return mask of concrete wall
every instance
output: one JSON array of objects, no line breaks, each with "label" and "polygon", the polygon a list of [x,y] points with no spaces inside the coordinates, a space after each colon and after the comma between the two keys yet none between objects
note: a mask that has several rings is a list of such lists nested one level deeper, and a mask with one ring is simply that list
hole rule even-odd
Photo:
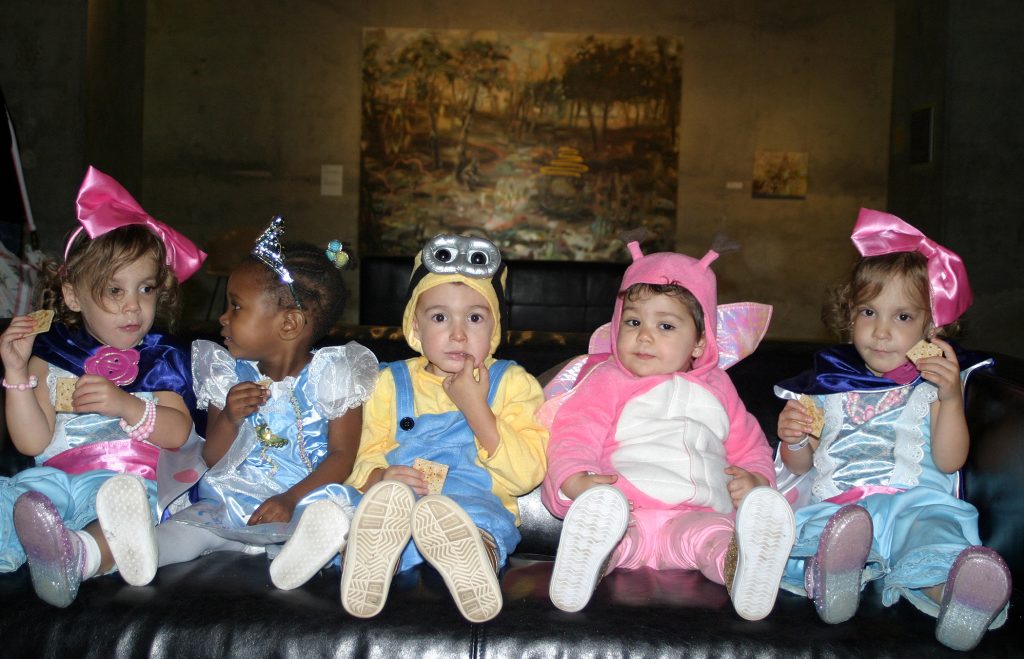
[{"label": "concrete wall", "polygon": [[[964,341],[967,345],[1024,357],[1021,331],[1024,326],[1024,263],[1019,256],[1024,250],[1024,173],[1024,87],[1019,70],[1024,57],[1024,4],[1013,0],[984,0],[977,2],[918,0],[900,0],[897,4],[890,204],[892,211],[923,228],[930,236],[954,249],[964,258],[975,294],[975,305],[966,313]],[[934,156],[931,164],[910,164],[907,136],[910,112],[921,107],[935,107]]]},{"label": "concrete wall", "polygon": [[[757,299],[777,306],[771,335],[785,337],[822,336],[819,312],[823,284],[842,277],[853,255],[847,236],[859,206],[885,207],[886,199],[892,53],[893,2],[876,0],[851,5],[843,1],[774,3],[734,0],[724,2],[531,0],[513,3],[484,0],[439,2],[341,1],[250,2],[243,6],[201,1],[150,2],[147,7],[144,160],[145,204],[203,242],[227,228],[262,223],[278,211],[288,217],[295,236],[322,241],[336,235],[353,241],[357,236],[361,30],[379,26],[658,35],[677,35],[684,42],[678,233],[679,249],[702,254],[719,230],[743,243],[743,251],[723,257],[717,265],[722,300]],[[806,200],[751,200],[750,179],[755,149],[808,151],[810,155],[809,194]],[[342,198],[319,196],[320,166],[341,163],[346,173]],[[726,190],[728,181],[742,181],[742,191]]]},{"label": "concrete wall", "polygon": [[[56,64],[44,73],[0,62],[0,81],[21,115],[73,134],[60,176],[55,158],[29,174],[36,199],[54,200],[54,211],[46,213],[48,247],[57,248],[85,160],[116,163],[130,180],[135,157],[142,163],[141,187],[126,182],[148,210],[205,244],[229,228],[261,225],[275,212],[288,216],[293,237],[321,241],[333,236],[357,240],[361,31],[366,27],[411,27],[677,36],[684,44],[677,244],[682,251],[700,255],[719,230],[742,243],[742,251],[722,257],[716,265],[723,301],[758,300],[776,305],[771,336],[793,338],[825,337],[818,318],[823,288],[844,276],[854,254],[847,238],[859,206],[886,207],[892,73],[894,0],[762,3],[758,0],[700,2],[673,0],[589,0],[499,2],[489,0],[435,2],[328,0],[280,2],[214,3],[198,0],[149,0],[144,7],[145,43],[141,145],[134,149],[131,138],[91,141],[88,154],[82,142],[84,48],[70,61],[81,68],[70,94],[29,103],[20,101],[40,94],[33,81],[66,75]],[[764,149],[809,152],[809,194],[805,200],[755,200],[749,197],[753,152]],[[13,0],[16,23],[0,32],[42,33],[44,55],[54,59],[81,35],[85,18],[77,20],[66,38],[52,4]],[[129,0],[95,0],[90,4],[114,15],[106,24],[130,30],[140,19]],[[320,197],[320,165],[341,164],[346,171],[343,197]],[[204,315],[215,278],[203,274],[189,289],[192,320]],[[131,108],[136,88],[121,68],[137,65],[137,59],[107,73],[108,81],[122,77]],[[131,42],[105,52],[132,51],[138,31],[117,35],[110,37]],[[75,121],[47,116],[60,102],[67,102]],[[26,146],[36,149],[48,139],[40,128]],[[24,19],[21,9],[45,16],[38,21]],[[22,84],[11,90],[7,77],[12,71]],[[354,301],[346,320],[356,323]],[[743,182],[741,190],[726,189],[734,181]],[[126,134],[135,130],[126,116]]]},{"label": "concrete wall", "polygon": [[53,251],[73,220],[74,198],[85,169],[85,68],[87,5],[79,0],[55,0],[43,3],[26,0],[11,0],[4,3],[0,25],[0,83],[17,130],[26,182],[43,247]]}]

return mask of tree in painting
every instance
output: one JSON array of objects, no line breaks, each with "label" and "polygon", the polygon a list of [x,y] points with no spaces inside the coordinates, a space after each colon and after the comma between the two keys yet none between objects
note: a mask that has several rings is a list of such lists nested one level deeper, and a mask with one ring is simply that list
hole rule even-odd
[{"label": "tree in painting", "polygon": [[648,251],[673,248],[675,228],[679,106],[681,93],[680,45],[673,39],[653,38],[372,29],[364,32],[360,222],[363,253],[383,255],[411,255],[427,238],[444,231],[487,236],[509,257],[566,260],[608,260],[624,258],[620,234],[643,227]]}]

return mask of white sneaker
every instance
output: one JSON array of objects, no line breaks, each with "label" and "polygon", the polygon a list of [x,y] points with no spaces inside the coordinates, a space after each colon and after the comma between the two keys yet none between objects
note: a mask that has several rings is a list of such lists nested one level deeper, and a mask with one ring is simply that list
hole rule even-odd
[{"label": "white sneaker", "polygon": [[616,488],[606,485],[599,485],[583,492],[573,503],[564,519],[549,588],[549,598],[558,609],[569,612],[579,611],[586,606],[603,574],[607,560],[624,535],[629,521],[629,504],[624,494]]},{"label": "white sneaker", "polygon": [[415,499],[414,493],[408,486],[396,481],[381,481],[368,490],[357,508],[350,527],[341,575],[341,602],[346,611],[355,617],[368,618],[377,615],[385,605],[393,575],[401,555],[411,536],[411,513]]},{"label": "white sneaker", "polygon": [[294,532],[271,563],[269,570],[272,583],[279,589],[288,590],[296,588],[304,584],[337,555],[344,547],[350,524],[349,517],[344,508],[329,500],[319,500],[309,505],[302,514]]},{"label": "white sneaker", "polygon": [[475,623],[487,622],[497,616],[502,607],[503,599],[497,576],[496,553],[491,553],[484,541],[481,532],[468,515],[454,500],[442,495],[429,495],[420,499],[414,507],[412,518],[412,534],[417,547],[425,559],[440,573],[460,612],[466,620]]},{"label": "white sneaker", "polygon": [[761,620],[770,613],[774,605],[783,573],[795,539],[795,523],[793,511],[785,497],[776,490],[768,487],[757,487],[750,491],[740,504],[735,521],[737,560],[730,593],[734,608],[741,617],[748,620]]},{"label": "white sneaker", "polygon": [[96,508],[98,520],[120,574],[127,583],[134,586],[143,586],[149,584],[155,576],[158,564],[158,551],[154,521],[145,487],[140,477],[129,474],[120,474],[104,482],[97,493]]}]

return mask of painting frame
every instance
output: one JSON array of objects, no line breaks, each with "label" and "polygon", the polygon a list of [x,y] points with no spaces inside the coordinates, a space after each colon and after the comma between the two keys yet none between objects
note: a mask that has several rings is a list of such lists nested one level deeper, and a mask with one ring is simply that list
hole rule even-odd
[{"label": "painting frame", "polygon": [[428,238],[443,232],[479,235],[493,240],[509,259],[616,261],[626,259],[623,236],[644,235],[647,251],[671,251],[675,242],[678,183],[679,131],[682,82],[682,41],[674,37],[386,28],[366,28],[363,32],[363,67],[360,199],[360,251],[367,255],[392,256],[413,254]]}]

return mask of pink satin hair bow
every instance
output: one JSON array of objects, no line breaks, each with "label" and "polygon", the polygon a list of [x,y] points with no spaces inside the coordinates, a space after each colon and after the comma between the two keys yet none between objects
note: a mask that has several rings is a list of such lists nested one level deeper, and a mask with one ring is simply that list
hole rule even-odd
[{"label": "pink satin hair bow", "polygon": [[74,232],[68,241],[65,251],[65,260],[75,239],[83,229],[93,239],[115,229],[132,224],[142,224],[159,237],[165,246],[167,261],[179,282],[185,281],[201,267],[207,255],[186,237],[149,215],[128,192],[113,178],[90,166],[80,188],[76,202],[76,214],[81,227]]},{"label": "pink satin hair bow", "polygon": [[898,252],[917,252],[926,257],[931,301],[931,309],[934,325],[941,326],[953,322],[972,304],[973,298],[964,264],[957,254],[928,238],[917,229],[894,215],[874,210],[861,208],[851,238],[860,254],[866,257],[883,255]]}]

